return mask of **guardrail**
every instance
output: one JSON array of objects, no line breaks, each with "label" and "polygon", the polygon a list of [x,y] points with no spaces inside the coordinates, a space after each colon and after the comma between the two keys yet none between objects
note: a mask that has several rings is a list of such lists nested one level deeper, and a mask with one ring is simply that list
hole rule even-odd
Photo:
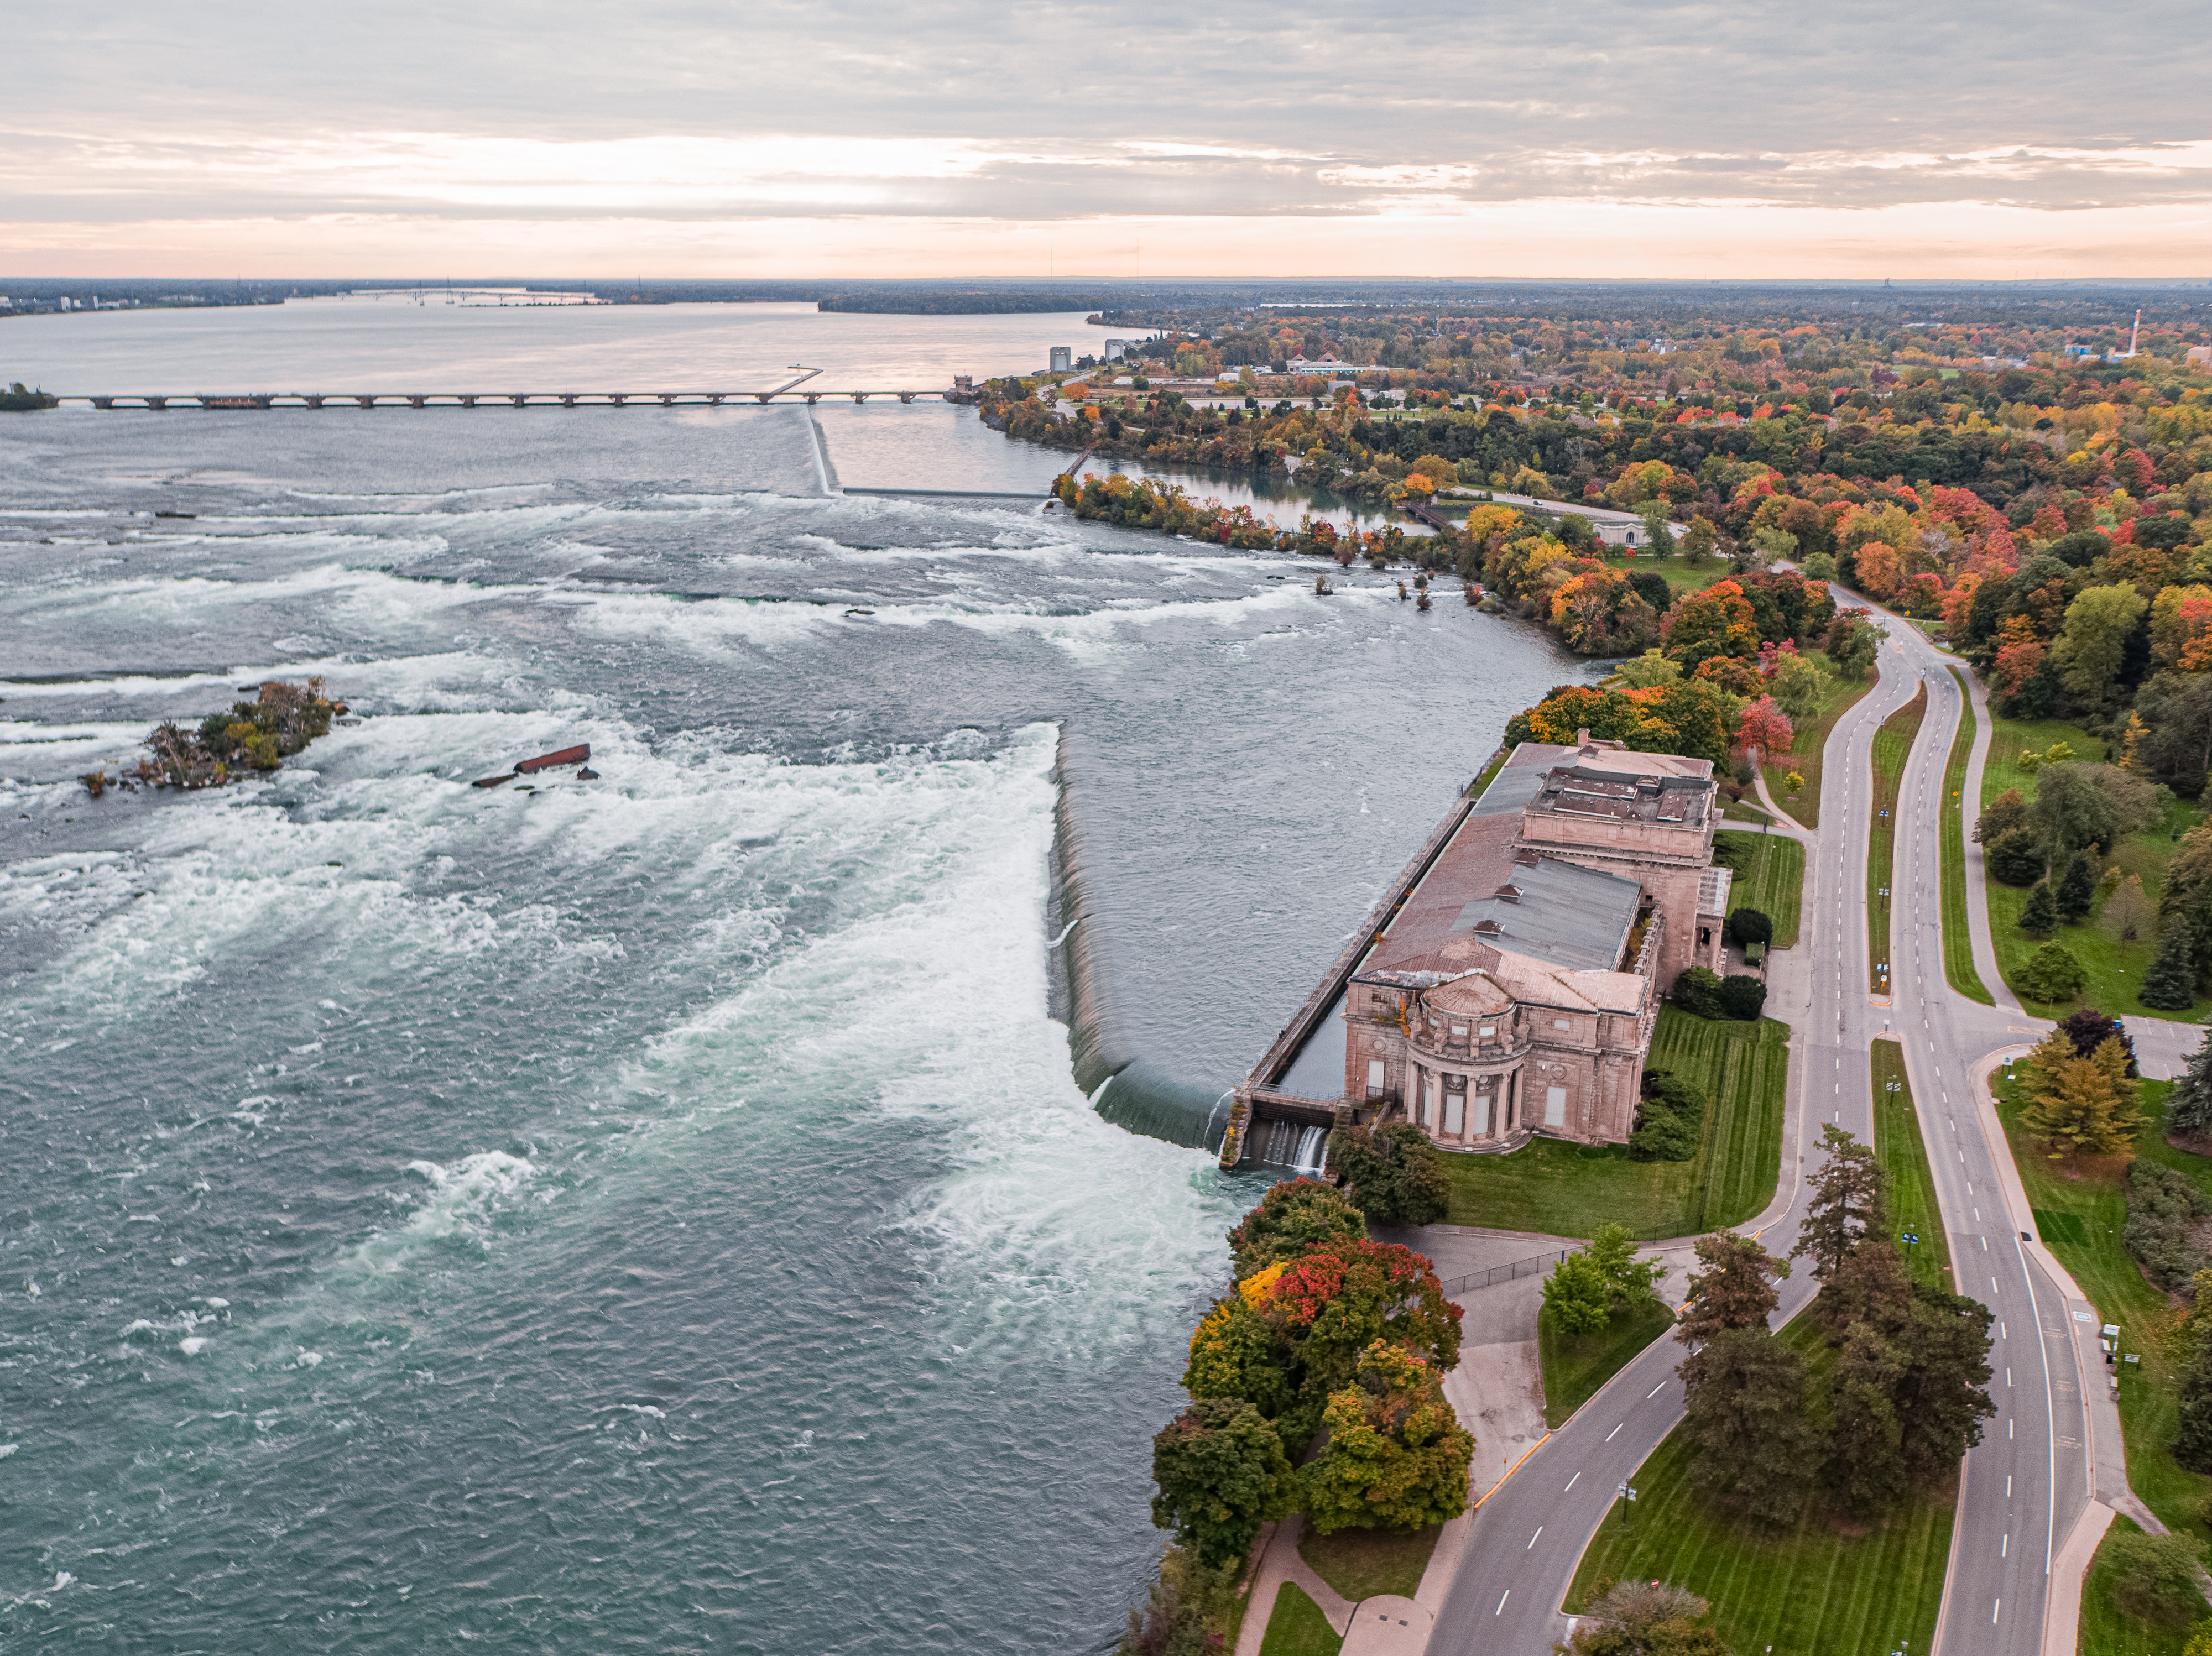
[{"label": "guardrail", "polygon": [[1540,1274],[1565,1259],[1571,1250],[1563,1248],[1452,1279],[1443,1283],[1442,1290],[1446,1297],[1481,1289],[1502,1282],[1509,1282],[1525,1275]]}]

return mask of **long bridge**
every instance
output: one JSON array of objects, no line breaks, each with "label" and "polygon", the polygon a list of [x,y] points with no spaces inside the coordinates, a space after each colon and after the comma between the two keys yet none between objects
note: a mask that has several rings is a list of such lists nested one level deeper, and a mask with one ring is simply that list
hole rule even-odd
[{"label": "long bridge", "polygon": [[412,409],[501,407],[712,407],[732,403],[782,402],[815,403],[825,397],[848,397],[858,404],[877,397],[909,403],[921,400],[971,401],[974,394],[963,387],[939,391],[907,389],[821,390],[502,392],[370,392],[333,394],[295,392],[59,395],[57,402],[86,403],[100,409],[173,409],[251,410],[292,409],[408,407]]}]

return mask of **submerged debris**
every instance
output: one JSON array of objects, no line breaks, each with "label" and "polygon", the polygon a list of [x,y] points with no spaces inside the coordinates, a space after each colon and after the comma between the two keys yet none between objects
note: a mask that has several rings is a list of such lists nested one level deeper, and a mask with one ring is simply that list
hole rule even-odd
[{"label": "submerged debris", "polygon": [[144,739],[151,755],[115,779],[99,770],[79,779],[95,799],[112,784],[134,790],[140,786],[192,789],[224,785],[245,772],[277,770],[283,758],[304,750],[313,740],[327,733],[334,717],[346,713],[345,704],[325,697],[321,677],[312,677],[302,684],[275,680],[259,684],[257,701],[236,701],[228,711],[210,714],[193,730],[165,720]]}]

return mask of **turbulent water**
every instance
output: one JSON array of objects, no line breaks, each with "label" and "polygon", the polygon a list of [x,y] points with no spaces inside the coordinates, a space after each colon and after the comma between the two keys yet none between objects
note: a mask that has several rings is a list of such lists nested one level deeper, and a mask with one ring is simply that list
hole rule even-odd
[{"label": "turbulent water", "polygon": [[[1183,1338],[1251,1181],[1220,1180],[1200,1149],[1212,1111],[1498,737],[1505,713],[1575,670],[1528,628],[1447,605],[1420,616],[1378,577],[1321,600],[1300,566],[988,507],[823,495],[823,482],[1035,488],[1061,459],[1014,448],[956,409],[794,409],[40,415],[0,428],[0,958],[10,1016],[0,1039],[0,1643],[183,1651],[516,1648],[872,1652],[1100,1649],[1149,1569],[1148,1435],[1173,1407]],[[84,793],[75,776],[123,759],[156,719],[196,718],[276,672],[323,675],[360,714],[270,780],[194,796]],[[947,373],[1023,367],[1056,324],[1011,318],[1003,335],[866,318],[878,356],[939,352]],[[1081,1038],[1120,1072],[1096,1111],[1075,1082],[1052,943],[1073,920],[1094,968]],[[580,739],[601,776],[479,792],[465,781]],[[102,369],[112,334],[0,333]],[[812,317],[785,318],[762,360],[811,360]],[[1071,849],[1079,885],[1054,892],[1055,842]]]}]

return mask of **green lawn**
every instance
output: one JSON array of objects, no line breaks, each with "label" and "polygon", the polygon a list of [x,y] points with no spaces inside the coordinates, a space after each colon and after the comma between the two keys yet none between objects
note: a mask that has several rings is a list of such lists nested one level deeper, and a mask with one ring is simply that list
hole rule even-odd
[{"label": "green lawn", "polygon": [[1723,820],[1764,823],[1771,822],[1775,820],[1768,812],[1745,801],[1736,801],[1729,803],[1723,810],[1722,815]]},{"label": "green lawn", "polygon": [[[2085,1004],[2115,1016],[2136,1015],[2197,1024],[2212,1016],[2212,1005],[2202,1003],[2190,1011],[2176,1012],[2143,1007],[2136,998],[2142,974],[2155,955],[2156,939],[2151,928],[2134,942],[2123,943],[2098,922],[2104,903],[2100,897],[2089,923],[2059,926],[2051,937],[2078,957],[2088,975],[2079,1001],[2054,1006],[2019,996],[2025,1009],[2036,1015],[2061,1018]],[[1983,789],[1983,806],[2011,786],[2033,802],[2036,781],[2017,763],[2020,753],[2064,740],[2082,761],[2105,758],[2106,745],[2075,726],[2059,721],[2025,722],[1996,719]],[[2178,836],[2203,817],[2203,808],[2178,800],[2169,806],[2164,822],[2123,840],[2102,863],[2142,878],[2145,894],[2155,906]],[[2019,974],[2045,940],[2020,931],[2017,922],[2027,900],[2028,889],[2007,887],[1992,878],[1984,879],[1990,919],[1999,967],[2008,986],[2019,994]]]},{"label": "green lawn", "polygon": [[[2172,1306],[2170,1297],[2147,1281],[2121,1240],[2126,1216],[2123,1161],[2087,1159],[2072,1165],[2049,1160],[2043,1144],[2026,1139],[2019,1131],[2016,1089],[2001,1076],[1995,1091],[2039,1235],[2096,1307],[2102,1320],[2122,1326],[2124,1349],[2140,1353],[2140,1364],[2120,1366],[2120,1404],[2130,1485],[2163,1521],[2203,1541],[2212,1533],[2197,1518],[2198,1503],[2212,1494],[2212,1477],[2191,1472],[2176,1464],[2168,1449],[2179,1428],[2173,1365],[2151,1332]],[[2179,1168],[2212,1192],[2212,1161],[2169,1146],[2159,1125],[2140,1132],[2135,1147],[2138,1156]],[[2160,1124],[2170,1083],[2143,1083],[2146,1118]]]},{"label": "green lawn", "polygon": [[[1827,658],[1820,652],[1806,652],[1806,658],[1829,675],[1814,719],[1798,731],[1790,752],[1764,767],[1768,790],[1796,822],[1808,828],[1819,825],[1825,749],[1837,719],[1873,687],[1877,679],[1871,671],[1864,680],[1855,682],[1836,676]],[[1793,769],[1805,779],[1805,789],[1793,798],[1784,779]]]},{"label": "green lawn", "polygon": [[[2207,1607],[2200,1597],[2195,1612],[2174,1625],[2160,1626],[2118,1604],[2113,1593],[2113,1572],[2106,1545],[2102,1543],[2086,1577],[2077,1627],[2076,1656],[2181,1656],[2193,1621],[2204,1616]],[[2142,1533],[2140,1526],[2124,1515],[2118,1515],[2106,1532],[2106,1544],[2117,1533]]]},{"label": "green lawn", "polygon": [[1300,1556],[1337,1592],[1352,1603],[1379,1593],[1413,1598],[1441,1532],[1438,1526],[1412,1532],[1346,1529],[1324,1538],[1306,1528],[1299,1542]]},{"label": "green lawn", "polygon": [[1734,876],[1730,901],[1733,907],[1749,907],[1767,913],[1775,923],[1774,945],[1789,948],[1798,941],[1802,919],[1802,896],[1805,855],[1803,842],[1786,835],[1722,830],[1715,834],[1715,861],[1730,868]]},{"label": "green lawn", "polygon": [[1637,1354],[1674,1327],[1674,1313],[1662,1301],[1654,1301],[1644,1306],[1616,1310],[1607,1328],[1588,1336],[1565,1336],[1555,1332],[1548,1312],[1539,1314],[1540,1356],[1545,1394],[1547,1426],[1556,1429]]},{"label": "green lawn", "polygon": [[1979,979],[1973,960],[1966,893],[1963,787],[1978,724],[1966,680],[1957,667],[1949,669],[1961,693],[1961,719],[1948,759],[1941,817],[1942,865],[1941,931],[1947,980],[1954,990],[1985,1005],[1994,1005],[1993,997]]},{"label": "green lawn", "polygon": [[1261,1656],[1337,1656],[1342,1647],[1342,1636],[1335,1633],[1317,1604],[1295,1583],[1285,1582],[1279,1586],[1261,1649]]},{"label": "green lawn", "polygon": [[[1607,1580],[1662,1580],[1689,1589],[1711,1602],[1711,1622],[1729,1647],[1740,1653],[1772,1649],[1778,1656],[1863,1656],[1899,1648],[1924,1653],[1930,1646],[1948,1561],[1955,1496],[1948,1488],[1910,1505],[1870,1532],[1838,1522],[1815,1500],[1792,1526],[1747,1523],[1709,1504],[1688,1483],[1690,1446],[1679,1427],[1641,1467],[1632,1480],[1640,1495],[1630,1520],[1617,1500],[1585,1552],[1565,1605],[1571,1614],[1586,1608],[1596,1583]],[[1800,1317],[1781,1336],[1803,1351],[1815,1372],[1832,1366],[1836,1358],[1809,1319]]]},{"label": "green lawn", "polygon": [[1893,884],[1893,842],[1901,773],[1928,707],[1924,682],[1912,701],[1885,719],[1873,741],[1871,756],[1875,780],[1873,819],[1869,834],[1866,878],[1869,955],[1869,987],[1876,994],[1888,993],[1892,981],[1884,969],[1889,965],[1890,917]]},{"label": "green lawn", "polygon": [[1447,1155],[1443,1160],[1452,1183],[1448,1222],[1586,1239],[1605,1222],[1621,1222],[1645,1239],[1693,1234],[1741,1222],[1765,1209],[1778,1178],[1788,1027],[1771,1018],[1754,1023],[1700,1020],[1668,1005],[1660,1010],[1649,1066],[1669,1070],[1705,1089],[1710,1098],[1698,1156],[1685,1162],[1636,1162],[1618,1145],[1589,1146],[1540,1137],[1509,1156]]},{"label": "green lawn", "polygon": [[1726,562],[1717,561],[1692,569],[1680,556],[1658,559],[1646,554],[1633,558],[1612,555],[1601,560],[1608,567],[1634,573],[1656,573],[1663,577],[1678,597],[1684,591],[1703,589],[1730,573]]},{"label": "green lawn", "polygon": [[1950,1255],[1900,1044],[1894,1040],[1876,1040],[1870,1044],[1875,1153],[1889,1184],[1893,1230],[1900,1239],[1908,1232],[1920,1237],[1917,1245],[1904,1245],[1911,1275],[1930,1286],[1956,1291],[1950,1277]]}]

